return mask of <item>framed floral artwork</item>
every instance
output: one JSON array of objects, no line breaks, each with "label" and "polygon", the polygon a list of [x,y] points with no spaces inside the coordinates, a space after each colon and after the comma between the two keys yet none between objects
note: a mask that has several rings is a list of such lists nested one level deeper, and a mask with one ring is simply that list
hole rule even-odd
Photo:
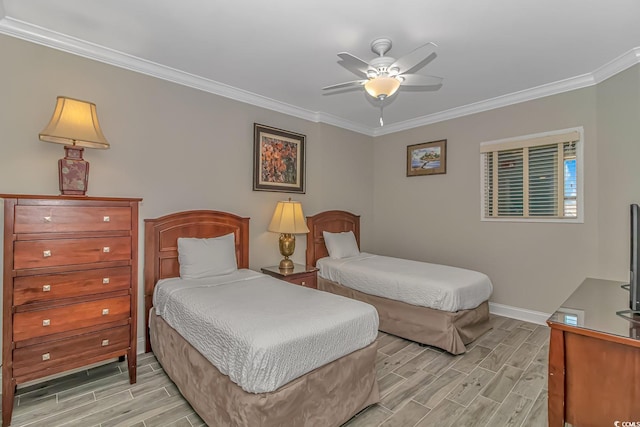
[{"label": "framed floral artwork", "polygon": [[430,142],[412,145],[407,146],[407,176],[414,176],[440,174],[446,174],[446,140],[440,140],[438,141]]},{"label": "framed floral artwork", "polygon": [[266,191],[300,193],[305,193],[305,149],[306,139],[305,135],[254,123],[254,148],[253,191]]}]

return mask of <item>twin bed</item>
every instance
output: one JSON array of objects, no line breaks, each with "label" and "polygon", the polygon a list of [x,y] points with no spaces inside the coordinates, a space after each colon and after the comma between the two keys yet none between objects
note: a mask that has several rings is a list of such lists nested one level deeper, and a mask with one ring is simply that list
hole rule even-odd
[{"label": "twin bed", "polygon": [[[492,292],[492,284],[487,276],[479,272],[446,266],[360,253],[360,217],[345,211],[333,210],[306,217],[310,232],[307,239],[306,264],[319,267],[318,289],[365,302],[375,306],[379,314],[380,330],[404,338],[443,349],[453,354],[465,353],[467,345],[490,329],[488,300]],[[325,238],[340,239],[326,242]],[[349,238],[355,240],[350,245]],[[333,252],[327,247],[333,246]]]},{"label": "twin bed", "polygon": [[[339,426],[365,407],[379,401],[375,361],[378,318],[374,308],[362,303],[290,284],[248,269],[248,241],[249,219],[214,211],[187,211],[145,221],[145,310],[148,325],[147,352],[152,349],[159,362],[187,400],[207,424],[213,426]],[[213,267],[203,265],[201,260],[218,259]]]},{"label": "twin bed", "polygon": [[[459,292],[427,295],[440,309],[424,307],[413,303],[426,295],[413,295],[420,287],[418,282],[407,293],[378,279],[407,276],[407,270],[421,275],[423,267],[434,265],[393,259],[359,252],[359,217],[343,211],[328,211],[308,218],[307,264],[320,267],[318,286],[323,292],[294,285],[248,269],[249,219],[222,212],[201,210],[181,212],[145,221],[145,307],[147,330],[147,352],[152,350],[165,371],[204,421],[210,426],[339,426],[366,407],[380,401],[376,376],[376,338],[378,329],[419,342],[440,347],[454,354],[465,352],[467,344],[489,329],[488,302],[492,283],[481,273],[441,266],[426,271],[436,280],[454,278],[472,283],[460,287]],[[369,284],[375,284],[373,294],[363,292]],[[390,272],[385,273],[379,268],[386,265]],[[343,238],[353,239],[344,247]]]}]

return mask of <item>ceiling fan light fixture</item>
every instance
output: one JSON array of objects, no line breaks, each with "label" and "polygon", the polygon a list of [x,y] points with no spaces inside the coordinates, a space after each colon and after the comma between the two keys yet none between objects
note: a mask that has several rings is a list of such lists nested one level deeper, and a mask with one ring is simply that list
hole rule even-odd
[{"label": "ceiling fan light fixture", "polygon": [[397,79],[393,77],[381,76],[367,81],[364,85],[365,89],[370,96],[377,99],[383,99],[387,97],[391,96],[400,88],[401,82]]},{"label": "ceiling fan light fixture", "polygon": [[338,64],[358,76],[358,80],[333,85],[322,88],[324,90],[341,90],[332,93],[338,93],[351,88],[364,88],[369,95],[376,100],[380,110],[379,124],[384,127],[383,110],[387,98],[394,95],[402,85],[430,90],[437,90],[441,85],[442,78],[414,74],[437,56],[434,51],[436,44],[429,42],[419,47],[397,60],[387,54],[393,44],[389,38],[379,38],[373,40],[371,44],[371,50],[378,55],[368,62],[346,52],[342,52],[338,54],[339,59]]}]

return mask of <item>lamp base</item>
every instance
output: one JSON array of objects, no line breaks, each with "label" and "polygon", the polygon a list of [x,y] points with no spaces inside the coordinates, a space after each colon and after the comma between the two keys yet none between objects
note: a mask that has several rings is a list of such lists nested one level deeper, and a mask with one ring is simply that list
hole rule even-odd
[{"label": "lamp base", "polygon": [[292,260],[287,257],[286,257],[280,261],[279,268],[282,272],[283,271],[293,270],[294,266],[294,264]]},{"label": "lamp base", "polygon": [[289,256],[293,255],[295,248],[295,236],[290,233],[281,233],[279,240],[279,249],[282,256],[284,257],[281,261],[279,265],[280,270],[291,270],[295,267],[293,261],[289,259]]},{"label": "lamp base", "polygon": [[82,158],[84,148],[72,146],[65,146],[65,158],[58,160],[59,172],[59,186],[61,195],[81,196],[85,196],[87,191],[88,183],[89,163]]}]

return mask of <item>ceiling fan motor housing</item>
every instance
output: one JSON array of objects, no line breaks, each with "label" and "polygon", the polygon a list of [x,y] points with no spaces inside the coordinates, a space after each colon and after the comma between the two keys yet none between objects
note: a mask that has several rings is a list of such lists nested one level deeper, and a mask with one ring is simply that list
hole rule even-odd
[{"label": "ceiling fan motor housing", "polygon": [[[376,72],[376,75],[383,75],[385,74],[394,75],[398,74],[398,69],[394,67],[393,69],[389,69],[389,66],[395,62],[395,58],[382,56],[381,57],[377,57],[370,61],[370,66],[374,68]],[[393,70],[396,73],[392,73]]]}]

